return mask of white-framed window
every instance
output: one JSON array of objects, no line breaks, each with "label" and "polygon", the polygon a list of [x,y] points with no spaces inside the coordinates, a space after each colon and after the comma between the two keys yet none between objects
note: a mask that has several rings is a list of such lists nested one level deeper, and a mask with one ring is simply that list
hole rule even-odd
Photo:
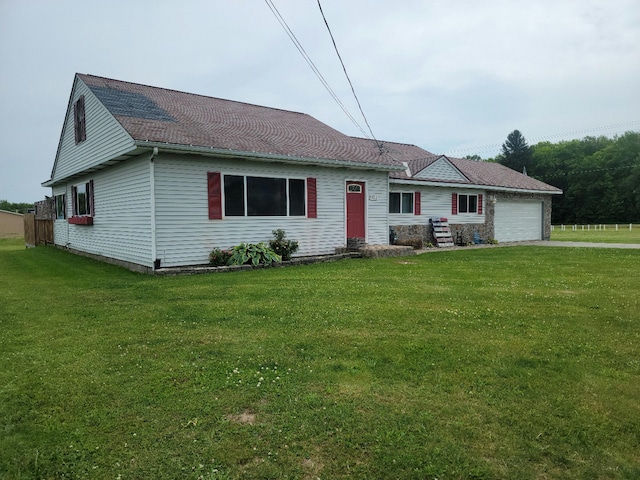
[{"label": "white-framed window", "polygon": [[298,178],[266,177],[235,175],[223,175],[223,188],[225,216],[306,216],[306,198],[307,194],[306,180]]},{"label": "white-framed window", "polygon": [[93,209],[93,182],[92,180],[86,183],[82,183],[72,186],[72,212],[73,216],[91,216],[94,214]]},{"label": "white-framed window", "polygon": [[474,195],[458,194],[458,213],[478,213],[478,195]]},{"label": "white-framed window", "polygon": [[414,214],[414,192],[390,192],[389,197],[389,213],[393,213]]}]

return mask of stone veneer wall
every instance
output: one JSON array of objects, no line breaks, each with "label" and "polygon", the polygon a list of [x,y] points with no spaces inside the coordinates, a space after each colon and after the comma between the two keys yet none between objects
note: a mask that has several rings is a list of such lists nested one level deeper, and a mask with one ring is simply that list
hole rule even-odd
[{"label": "stone veneer wall", "polygon": [[[518,199],[534,199],[544,201],[544,225],[543,240],[549,240],[551,232],[551,221],[552,199],[551,195],[540,194],[502,193],[490,193],[486,195],[485,208],[484,213],[485,219],[484,223],[476,224],[449,224],[453,239],[455,244],[460,245],[465,245],[473,242],[473,233],[478,232],[482,241],[486,241],[494,238],[495,234],[494,224],[495,214],[495,203],[490,200],[495,196],[496,202]],[[435,245],[431,224],[425,225],[395,225],[390,227],[392,234],[396,237],[396,241],[399,242],[416,238],[421,238],[425,245],[428,243]]]}]

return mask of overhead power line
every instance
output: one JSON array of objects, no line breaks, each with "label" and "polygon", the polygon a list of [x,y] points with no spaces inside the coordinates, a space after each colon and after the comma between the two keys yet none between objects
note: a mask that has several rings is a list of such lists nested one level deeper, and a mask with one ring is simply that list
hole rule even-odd
[{"label": "overhead power line", "polygon": [[322,8],[320,0],[317,0],[318,6],[323,19],[330,36],[336,53],[341,64],[346,78],[350,86],[352,92],[362,116],[371,134],[371,136],[375,141],[379,148],[381,153],[383,152],[383,146],[376,138],[367,119],[360,102],[356,93],[352,82],[349,76],[343,60],[338,49],[336,42]]},{"label": "overhead power line", "polygon": [[592,173],[597,172],[605,172],[610,173],[616,171],[636,168],[639,166],[636,164],[631,164],[629,165],[610,166],[604,167],[587,169],[575,170],[567,170],[563,171],[561,170],[546,174],[542,175],[535,175],[534,178],[541,180],[553,180],[562,177],[574,176],[575,175]]},{"label": "overhead power line", "polygon": [[272,0],[265,0],[265,2],[275,17],[287,34],[294,45],[327,91],[340,107],[350,120],[360,131],[365,137],[370,138],[369,135],[348,110],[324,77],[318,68],[312,60],[275,5]]},{"label": "overhead power line", "polygon": [[[583,135],[591,133],[615,130],[616,131],[632,127],[635,125],[640,125],[640,120],[621,123],[569,132],[545,135],[546,136],[536,137],[526,140],[530,145],[559,138],[568,137],[572,137],[574,138],[579,135]],[[448,150],[445,154],[460,153],[476,153],[494,151],[501,148],[502,144],[492,144],[494,145],[489,145],[474,147],[466,147]]]}]

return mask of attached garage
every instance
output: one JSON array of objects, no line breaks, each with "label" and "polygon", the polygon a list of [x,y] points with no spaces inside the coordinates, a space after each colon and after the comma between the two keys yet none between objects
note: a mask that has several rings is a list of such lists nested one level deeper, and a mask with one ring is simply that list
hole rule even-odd
[{"label": "attached garage", "polygon": [[541,200],[504,200],[500,199],[495,205],[495,218],[494,222],[495,238],[500,242],[539,240],[543,239],[543,217],[544,205]]}]

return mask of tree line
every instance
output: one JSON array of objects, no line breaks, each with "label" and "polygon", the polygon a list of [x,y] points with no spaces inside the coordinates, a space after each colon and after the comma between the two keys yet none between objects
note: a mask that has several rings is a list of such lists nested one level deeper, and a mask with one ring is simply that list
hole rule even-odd
[{"label": "tree line", "polygon": [[500,154],[490,161],[495,161],[563,190],[563,195],[553,196],[552,224],[624,223],[640,223],[640,132],[630,132],[611,138],[603,136],[564,141],[556,143],[544,142],[529,146],[521,132],[517,130],[509,134]]},{"label": "tree line", "polygon": [[0,200],[0,210],[10,211],[11,212],[24,214],[33,209],[35,204],[29,203],[16,203],[10,202],[6,200]]}]

